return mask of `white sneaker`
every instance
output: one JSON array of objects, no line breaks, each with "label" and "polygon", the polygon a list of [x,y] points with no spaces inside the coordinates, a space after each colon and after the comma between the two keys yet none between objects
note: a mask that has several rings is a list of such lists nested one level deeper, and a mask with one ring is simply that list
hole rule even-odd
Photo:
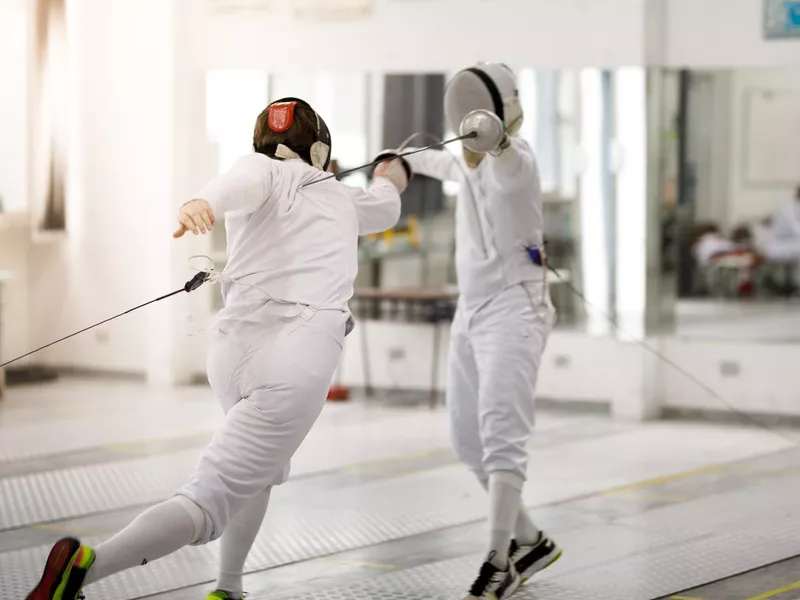
[{"label": "white sneaker", "polygon": [[477,578],[473,584],[465,600],[504,600],[510,597],[517,589],[521,582],[520,577],[511,561],[508,562],[506,570],[501,570],[490,562],[492,555],[490,555],[488,561],[483,564]]},{"label": "white sneaker", "polygon": [[552,540],[541,531],[538,540],[534,545],[520,545],[512,539],[509,551],[510,560],[521,577],[521,584],[527,582],[532,576],[548,567],[561,557],[562,551]]}]

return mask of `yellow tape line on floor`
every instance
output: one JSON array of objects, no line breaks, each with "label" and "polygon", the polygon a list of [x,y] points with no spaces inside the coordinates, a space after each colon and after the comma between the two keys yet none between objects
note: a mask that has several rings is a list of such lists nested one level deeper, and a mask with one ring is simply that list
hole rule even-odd
[{"label": "yellow tape line on floor", "polygon": [[795,590],[800,589],[800,580],[793,583],[780,588],[765,592],[756,596],[751,597],[746,600],[768,600],[775,597],[783,594],[787,592]]},{"label": "yellow tape line on floor", "polygon": [[611,494],[651,487],[662,484],[722,470],[728,468],[737,461],[733,461],[729,463],[710,465],[673,474],[667,475],[609,489],[602,492],[605,494]]}]

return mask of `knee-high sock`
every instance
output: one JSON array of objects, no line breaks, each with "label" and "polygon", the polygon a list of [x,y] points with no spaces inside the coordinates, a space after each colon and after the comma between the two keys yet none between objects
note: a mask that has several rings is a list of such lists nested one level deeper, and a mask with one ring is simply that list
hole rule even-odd
[{"label": "knee-high sock", "polygon": [[271,491],[271,487],[266,489],[250,501],[231,521],[221,538],[220,571],[216,587],[227,592],[236,598],[241,598],[243,593],[243,574],[245,562],[263,521],[268,505]]},{"label": "knee-high sock", "polygon": [[524,479],[515,473],[507,472],[496,472],[490,474],[488,483],[490,502],[490,530],[491,534],[490,547],[490,560],[495,566],[505,569],[508,561],[508,552],[510,543],[520,511],[521,503],[521,493],[524,483]]},{"label": "knee-high sock", "polygon": [[186,498],[176,496],[145,511],[117,535],[97,547],[95,564],[90,568],[84,584],[87,585],[124,570],[151,562],[168,555],[187,545],[194,543],[203,536],[205,525],[205,515],[201,508]]},{"label": "knee-high sock", "polygon": [[[521,503],[516,523],[514,529],[514,537],[520,545],[532,545],[539,541],[541,531],[533,522],[526,508]],[[489,482],[488,478],[479,476],[478,479],[483,488],[488,492],[489,488]]]}]

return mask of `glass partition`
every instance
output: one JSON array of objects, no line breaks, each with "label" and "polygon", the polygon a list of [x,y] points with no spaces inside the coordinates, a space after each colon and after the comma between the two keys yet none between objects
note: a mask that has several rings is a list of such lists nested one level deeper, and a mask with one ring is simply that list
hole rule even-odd
[{"label": "glass partition", "polygon": [[[612,323],[623,324],[636,335],[642,334],[655,297],[647,279],[653,267],[668,279],[674,271],[666,257],[673,251],[660,243],[670,239],[670,226],[660,219],[676,204],[674,180],[677,160],[674,112],[678,104],[660,98],[677,90],[677,79],[666,74],[658,80],[659,103],[650,104],[653,83],[643,68],[612,71],[589,69],[562,71],[522,69],[517,72],[525,119],[520,135],[530,143],[537,156],[542,184],[549,260],[553,270],[547,278],[559,315],[558,327],[598,335],[618,335]],[[290,74],[240,71],[208,73],[208,136],[217,149],[219,170],[249,148],[253,121],[268,101],[289,95],[309,101],[328,123],[333,135],[333,156],[341,170],[367,162],[376,149],[395,146],[414,132],[427,132],[414,145],[452,136],[443,121],[442,98],[447,74],[396,74],[332,72]],[[459,184],[417,181],[406,194],[402,221],[392,235],[362,239],[362,267],[358,285],[388,288],[454,285],[454,213]],[[347,179],[349,185],[366,185],[368,170]],[[672,310],[669,302],[657,310],[658,318]],[[447,150],[460,154],[457,142]],[[225,239],[219,239],[214,246],[221,250]],[[658,152],[651,152],[654,138]]]}]

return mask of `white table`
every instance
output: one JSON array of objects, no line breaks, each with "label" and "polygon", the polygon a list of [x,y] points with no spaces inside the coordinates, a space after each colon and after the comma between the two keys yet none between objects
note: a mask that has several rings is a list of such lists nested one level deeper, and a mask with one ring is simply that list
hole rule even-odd
[{"label": "white table", "polygon": [[[0,270],[0,347],[3,347],[1,342],[3,334],[3,316],[4,312],[3,307],[3,285],[12,279],[12,272]],[[0,400],[2,399],[5,389],[5,375],[4,370],[0,367]]]}]

